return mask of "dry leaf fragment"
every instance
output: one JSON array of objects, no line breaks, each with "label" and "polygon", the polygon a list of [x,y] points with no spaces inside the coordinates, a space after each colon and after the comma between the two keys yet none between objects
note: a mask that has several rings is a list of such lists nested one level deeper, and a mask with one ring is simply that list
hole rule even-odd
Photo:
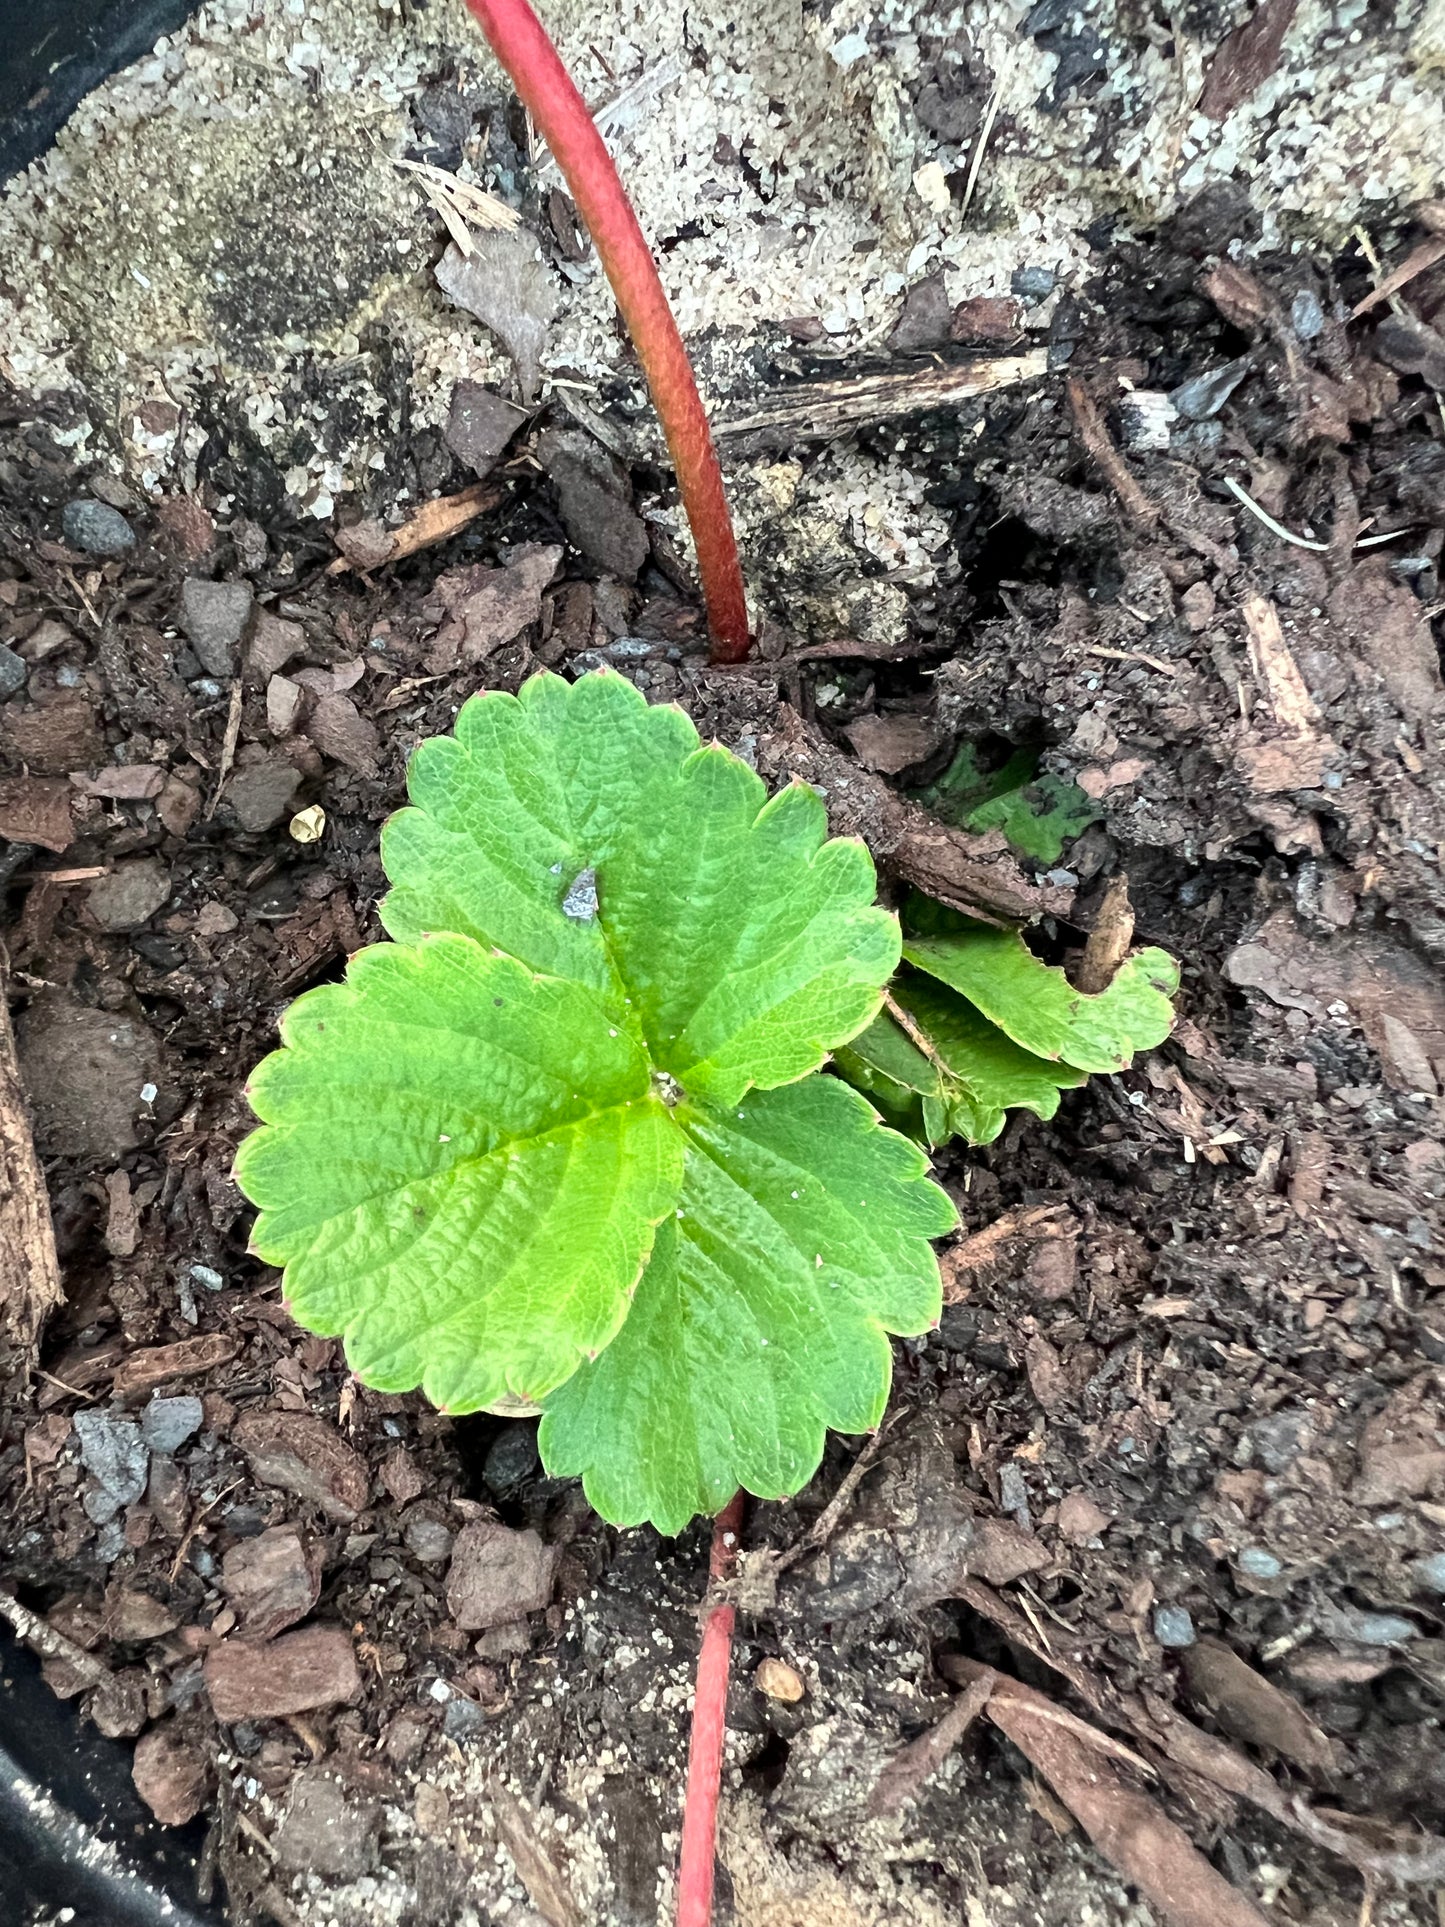
[{"label": "dry leaf fragment", "polygon": [[495,333],[514,361],[522,398],[529,402],[536,393],[540,375],[540,360],[559,301],[554,277],[541,258],[534,235],[524,230],[488,233],[479,237],[469,258],[451,243],[434,273],[441,290]]}]

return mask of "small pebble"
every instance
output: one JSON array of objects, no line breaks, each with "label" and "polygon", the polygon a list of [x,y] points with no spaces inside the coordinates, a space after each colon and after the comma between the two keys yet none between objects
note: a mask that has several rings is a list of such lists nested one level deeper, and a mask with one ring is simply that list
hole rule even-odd
[{"label": "small pebble", "polygon": [[89,554],[105,557],[123,555],[135,546],[136,536],[127,520],[114,508],[89,498],[79,498],[67,504],[62,515],[62,527],[67,542],[73,547]]},{"label": "small pebble", "polygon": [[1445,1593],[1445,1551],[1418,1560],[1412,1565],[1411,1570],[1415,1583],[1423,1590]]},{"label": "small pebble", "polygon": [[476,1738],[483,1730],[487,1722],[481,1708],[469,1699],[459,1696],[448,1699],[443,1717],[443,1731],[448,1738],[459,1741]]},{"label": "small pebble", "polygon": [[1322,333],[1325,323],[1324,311],[1318,297],[1313,290],[1302,289],[1295,296],[1291,305],[1290,316],[1291,325],[1296,335],[1302,340],[1313,340]]},{"label": "small pebble", "polygon": [[780,1659],[767,1657],[760,1662],[754,1674],[754,1685],[768,1698],[786,1703],[796,1703],[804,1697],[805,1683],[796,1671]]},{"label": "small pebble", "polygon": [[1191,1614],[1183,1608],[1170,1606],[1159,1606],[1153,1614],[1153,1631],[1158,1644],[1169,1649],[1183,1649],[1192,1646],[1197,1639]]},{"label": "small pebble", "polygon": [[415,1557],[427,1564],[440,1563],[448,1557],[452,1549],[453,1535],[441,1521],[424,1514],[408,1518],[404,1530],[405,1542]]},{"label": "small pebble", "polygon": [[195,1395],[157,1396],[152,1398],[141,1417],[141,1435],[152,1452],[171,1455],[198,1431],[203,1423],[204,1413],[201,1399]]},{"label": "small pebble", "polygon": [[1057,275],[1053,269],[1040,266],[1021,266],[1013,271],[1010,284],[1012,293],[1023,300],[1037,302],[1044,300],[1052,293],[1057,283]]},{"label": "small pebble", "polygon": [[18,693],[25,686],[29,671],[25,660],[8,646],[0,645],[0,701],[6,700]]},{"label": "small pebble", "polygon": [[1262,1580],[1270,1580],[1278,1577],[1283,1569],[1282,1562],[1274,1554],[1263,1548],[1250,1546],[1240,1550],[1237,1562],[1240,1570],[1250,1577]]},{"label": "small pebble", "polygon": [[1246,356],[1191,378],[1172,391],[1169,398],[1180,417],[1191,422],[1203,422],[1216,416],[1250,371],[1251,363]]},{"label": "small pebble", "polygon": [[504,1427],[490,1446],[483,1463],[483,1478],[492,1491],[500,1496],[510,1493],[530,1475],[538,1464],[537,1424],[526,1421],[517,1421]]}]

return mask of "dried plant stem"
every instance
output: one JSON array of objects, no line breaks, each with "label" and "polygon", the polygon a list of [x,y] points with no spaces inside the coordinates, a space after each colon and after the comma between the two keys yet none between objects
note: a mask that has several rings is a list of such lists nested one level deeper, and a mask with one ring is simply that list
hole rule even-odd
[{"label": "dried plant stem", "polygon": [[670,450],[697,551],[698,567],[717,662],[736,663],[746,658],[749,636],[744,588],[717,455],[692,368],[649,249],[604,142],[552,42],[526,0],[466,0],[552,152],[593,241],[645,371]]},{"label": "dried plant stem", "polygon": [[[718,1810],[731,1643],[736,1611],[730,1600],[717,1600],[706,1609],[697,1674],[679,1867],[677,1927],[710,1927]],[[710,1561],[710,1579],[714,1591],[730,1578],[736,1559],[745,1496],[739,1490],[715,1520]]]}]

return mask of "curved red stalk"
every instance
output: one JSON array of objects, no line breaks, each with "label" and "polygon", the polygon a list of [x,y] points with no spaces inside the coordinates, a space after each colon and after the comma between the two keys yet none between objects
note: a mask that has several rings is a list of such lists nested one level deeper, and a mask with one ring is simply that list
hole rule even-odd
[{"label": "curved red stalk", "polygon": [[739,663],[748,655],[749,635],[744,588],[717,455],[690,363],[649,249],[602,138],[547,33],[526,0],[466,0],[557,161],[593,241],[645,371],[668,444],[693,536],[716,663]]},{"label": "curved red stalk", "polygon": [[[730,1603],[711,1606],[704,1623],[696,1682],[679,1867],[677,1927],[708,1927],[711,1920],[718,1808],[731,1643],[736,1611]],[[715,1520],[710,1559],[710,1579],[715,1585],[730,1578],[736,1559],[745,1495],[739,1490]]]}]

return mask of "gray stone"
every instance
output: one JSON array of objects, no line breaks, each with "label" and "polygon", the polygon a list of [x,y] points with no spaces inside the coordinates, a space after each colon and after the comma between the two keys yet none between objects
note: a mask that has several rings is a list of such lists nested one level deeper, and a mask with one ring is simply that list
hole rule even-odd
[{"label": "gray stone", "polygon": [[516,1421],[505,1426],[489,1448],[483,1464],[483,1478],[491,1490],[500,1496],[511,1492],[534,1471],[538,1464],[537,1427],[536,1422]]},{"label": "gray stone", "polygon": [[1328,1605],[1317,1610],[1316,1622],[1322,1632],[1333,1638],[1363,1645],[1391,1648],[1406,1644],[1420,1637],[1420,1629],[1413,1621],[1400,1614]]},{"label": "gray stone", "polygon": [[1325,317],[1322,305],[1316,293],[1309,289],[1301,289],[1293,298],[1290,313],[1291,326],[1300,340],[1313,340],[1322,333],[1325,325]]},{"label": "gray stone", "polygon": [[455,385],[444,435],[448,446],[456,457],[471,468],[478,477],[485,477],[495,465],[509,442],[527,419],[526,411],[507,401],[482,384],[464,379]]},{"label": "gray stone", "polygon": [[0,701],[6,700],[18,693],[25,685],[30,670],[24,659],[8,646],[0,645]]},{"label": "gray stone", "polygon": [[427,1513],[419,1513],[408,1517],[404,1529],[404,1537],[407,1547],[417,1559],[428,1564],[439,1564],[450,1555],[455,1537],[442,1521]]},{"label": "gray stone", "polygon": [[74,548],[99,557],[120,556],[136,546],[136,536],[127,520],[114,508],[89,498],[79,498],[67,504],[62,515],[62,527],[66,540]]},{"label": "gray stone", "polygon": [[124,1507],[139,1500],[146,1487],[150,1455],[139,1426],[133,1421],[114,1418],[107,1410],[94,1408],[78,1412],[72,1420],[84,1464],[96,1483],[83,1497],[85,1513],[97,1524],[106,1524]]},{"label": "gray stone", "polygon": [[903,309],[889,339],[889,347],[895,352],[908,352],[940,346],[949,339],[953,311],[946,292],[944,273],[939,272],[913,285],[906,294]]},{"label": "gray stone", "polygon": [[301,781],[300,773],[289,762],[268,760],[254,764],[235,773],[227,785],[224,795],[225,804],[243,832],[258,833],[270,829],[291,813],[292,801]]},{"label": "gray stone", "polygon": [[163,1454],[173,1454],[200,1429],[204,1418],[202,1400],[194,1394],[169,1396],[154,1395],[141,1416],[141,1434],[151,1451]]},{"label": "gray stone", "polygon": [[443,1731],[447,1737],[457,1741],[473,1739],[483,1731],[486,1721],[481,1709],[476,1703],[465,1697],[457,1696],[448,1699],[443,1716]]},{"label": "gray stone", "polygon": [[1262,1547],[1251,1546],[1243,1548],[1239,1553],[1237,1561],[1240,1571],[1252,1578],[1267,1581],[1279,1577],[1283,1570],[1282,1562],[1277,1556]]},{"label": "gray stone", "polygon": [[1040,266],[1021,266],[1013,271],[1011,278],[1011,292],[1021,299],[1030,302],[1041,302],[1053,292],[1058,276],[1053,269]]},{"label": "gray stone", "polygon": [[289,1872],[318,1874],[344,1880],[357,1879],[374,1864],[378,1817],[374,1803],[356,1798],[334,1776],[310,1767],[296,1774],[284,1812],[271,1835],[271,1846],[277,1865]]},{"label": "gray stone", "polygon": [[239,657],[239,646],[252,611],[254,596],[250,584],[242,582],[215,582],[202,578],[189,578],[182,586],[181,624],[202,667],[214,678],[227,679],[235,675]]},{"label": "gray stone", "polygon": [[101,929],[111,932],[127,932],[141,928],[167,901],[171,893],[171,878],[168,870],[157,859],[144,858],[119,865],[114,871],[91,886],[87,898],[87,906]]},{"label": "gray stone", "polygon": [[1187,1610],[1176,1606],[1161,1606],[1155,1609],[1153,1617],[1154,1636],[1160,1646],[1176,1650],[1188,1648],[1195,1643],[1196,1634],[1192,1618]]},{"label": "gray stone", "polygon": [[1180,417],[1190,422],[1202,422],[1216,416],[1252,368],[1251,358],[1244,357],[1189,379],[1171,392],[1169,398]]},{"label": "gray stone", "polygon": [[1415,1562],[1411,1568],[1412,1579],[1421,1590],[1445,1594],[1445,1552],[1430,1555]]},{"label": "gray stone", "polygon": [[1308,1413],[1296,1410],[1282,1410],[1256,1421],[1248,1430],[1253,1456],[1266,1472],[1276,1476],[1284,1473],[1312,1438],[1313,1426]]},{"label": "gray stone", "polygon": [[557,490],[560,516],[575,547],[602,568],[624,579],[633,580],[649,556],[649,544],[645,526],[632,506],[630,482],[625,470],[607,451],[581,431],[554,429],[541,436],[537,446],[538,456]]}]

